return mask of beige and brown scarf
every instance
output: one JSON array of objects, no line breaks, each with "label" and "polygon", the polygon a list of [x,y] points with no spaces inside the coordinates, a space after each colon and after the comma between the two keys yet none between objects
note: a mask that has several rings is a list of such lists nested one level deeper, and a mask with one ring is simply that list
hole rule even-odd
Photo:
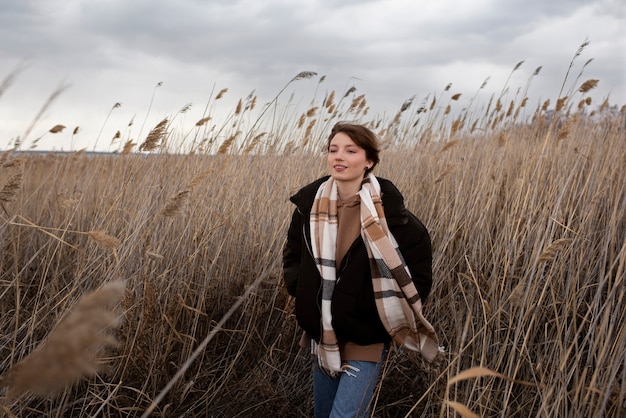
[{"label": "beige and brown scarf", "polygon": [[[385,218],[380,195],[380,186],[375,176],[371,174],[364,179],[359,193],[361,200],[361,233],[369,256],[376,304],[381,321],[394,341],[399,345],[413,351],[419,351],[428,361],[432,361],[439,351],[438,340],[434,328],[423,316],[421,300],[394,237],[389,231]],[[322,300],[321,304],[322,334],[319,344],[313,341],[312,351],[317,357],[320,368],[330,375],[335,376],[342,371],[342,363],[337,339],[332,326],[331,302],[336,281],[335,252],[337,232],[337,186],[332,176],[318,188],[311,211],[310,222],[313,255],[322,278]]]}]

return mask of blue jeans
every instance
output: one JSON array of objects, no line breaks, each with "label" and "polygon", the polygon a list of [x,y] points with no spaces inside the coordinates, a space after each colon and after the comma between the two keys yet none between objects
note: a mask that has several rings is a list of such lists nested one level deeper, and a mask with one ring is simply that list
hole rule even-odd
[{"label": "blue jeans", "polygon": [[382,364],[387,350],[385,346],[379,362],[357,361],[352,360],[343,363],[350,365],[354,369],[348,369],[349,373],[343,372],[335,379],[331,378],[322,371],[317,364],[317,359],[313,357],[313,380],[314,402],[314,418],[343,418],[366,417],[370,414],[370,404]]}]

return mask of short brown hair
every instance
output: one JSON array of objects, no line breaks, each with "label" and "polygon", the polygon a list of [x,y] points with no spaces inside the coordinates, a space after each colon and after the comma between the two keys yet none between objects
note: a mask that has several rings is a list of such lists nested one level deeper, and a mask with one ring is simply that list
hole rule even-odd
[{"label": "short brown hair", "polygon": [[326,150],[329,151],[330,143],[336,134],[340,133],[344,133],[349,136],[356,145],[364,149],[366,153],[366,158],[374,164],[365,172],[366,176],[379,162],[379,152],[380,152],[377,135],[368,128],[363,125],[344,122],[339,122],[334,125],[328,138]]}]

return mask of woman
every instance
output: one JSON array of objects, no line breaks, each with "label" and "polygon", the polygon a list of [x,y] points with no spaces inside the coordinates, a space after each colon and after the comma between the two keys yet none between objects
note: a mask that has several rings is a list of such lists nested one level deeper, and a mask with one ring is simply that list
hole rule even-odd
[{"label": "woman", "polygon": [[390,181],[373,176],[371,172],[379,161],[379,150],[376,135],[361,124],[338,123],[331,131],[327,145],[328,175],[302,188],[290,199],[296,206],[289,229],[283,256],[284,278],[288,293],[296,298],[296,318],[310,344],[314,360],[313,375],[315,417],[366,417],[381,366],[389,345],[393,341],[409,349],[421,351],[425,358],[432,360],[438,352],[438,342],[433,328],[422,315],[422,303],[430,292],[432,281],[432,258],[430,237],[424,225],[404,207],[403,196]]}]

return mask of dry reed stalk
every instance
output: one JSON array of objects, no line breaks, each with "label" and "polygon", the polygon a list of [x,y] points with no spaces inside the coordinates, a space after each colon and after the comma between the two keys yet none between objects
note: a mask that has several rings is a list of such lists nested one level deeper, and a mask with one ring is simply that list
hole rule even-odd
[{"label": "dry reed stalk", "polygon": [[31,353],[7,371],[0,384],[8,388],[6,395],[8,402],[28,392],[40,397],[51,396],[82,378],[95,375],[100,369],[100,356],[105,348],[117,346],[117,341],[108,331],[120,325],[120,318],[112,308],[120,302],[125,293],[125,281],[109,282],[99,289],[82,297],[70,313],[57,324],[41,344]]},{"label": "dry reed stalk", "polygon": [[4,185],[0,191],[0,202],[9,202],[17,200],[17,194],[22,184],[23,175],[20,171],[11,177],[8,182]]},{"label": "dry reed stalk", "polygon": [[242,99],[239,99],[239,100],[236,107],[235,111],[235,115],[239,115],[241,113],[243,106]]},{"label": "dry reed stalk", "polygon": [[457,93],[451,96],[451,100],[458,101],[459,97],[460,98],[462,94],[461,93]]},{"label": "dry reed stalk", "polygon": [[0,98],[4,93],[11,85],[15,80],[18,74],[25,68],[25,64],[20,64],[14,68],[0,83]]},{"label": "dry reed stalk", "polygon": [[140,145],[139,150],[142,151],[152,151],[156,149],[161,141],[164,139],[167,133],[167,128],[168,118],[165,118],[154,127],[150,132],[146,138],[146,140]]},{"label": "dry reed stalk", "polygon": [[112,250],[118,247],[120,243],[119,239],[109,235],[104,231],[100,230],[91,231],[87,232],[88,237],[95,241],[98,245],[106,249]]},{"label": "dry reed stalk", "polygon": [[465,418],[480,418],[480,416],[471,411],[467,406],[461,403],[453,401],[446,401],[445,403],[449,406],[462,417]]},{"label": "dry reed stalk", "polygon": [[[452,377],[448,380],[447,385],[448,388],[456,383],[466,380],[471,379],[484,377],[499,378],[509,382],[526,386],[537,387],[538,385],[532,382],[518,380],[514,379],[485,367],[480,366],[476,366],[463,371]],[[473,412],[465,405],[461,403],[449,400],[445,400],[445,403],[451,407],[464,418],[477,418],[480,416]]]},{"label": "dry reed stalk", "polygon": [[22,142],[26,140],[29,135],[40,119],[51,105],[68,87],[67,85],[61,85],[51,94],[42,107],[22,136],[21,139]]},{"label": "dry reed stalk", "polygon": [[173,217],[180,213],[183,207],[189,198],[190,190],[185,190],[180,192],[173,196],[163,208],[160,213],[164,216],[169,217]]}]

